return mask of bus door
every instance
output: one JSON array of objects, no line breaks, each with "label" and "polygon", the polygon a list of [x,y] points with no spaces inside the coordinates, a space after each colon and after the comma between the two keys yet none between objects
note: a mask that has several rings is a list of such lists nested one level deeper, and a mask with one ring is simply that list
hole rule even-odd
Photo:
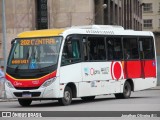
[{"label": "bus door", "polygon": [[81,50],[80,39],[76,38],[73,37],[75,36],[68,36],[64,44],[61,60],[60,75],[60,83],[78,82],[82,81],[81,66]]}]

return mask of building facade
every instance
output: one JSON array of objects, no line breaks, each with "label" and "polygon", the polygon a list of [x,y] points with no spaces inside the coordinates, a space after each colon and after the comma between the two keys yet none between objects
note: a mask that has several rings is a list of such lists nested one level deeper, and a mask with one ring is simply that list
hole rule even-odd
[{"label": "building facade", "polygon": [[143,0],[143,4],[144,2],[143,7],[143,30],[147,30],[155,32],[160,32],[160,0]]},{"label": "building facade", "polygon": [[156,39],[157,51],[157,55],[160,56],[160,46],[159,48],[160,44],[160,0],[143,0],[143,15],[142,13],[143,17],[143,30],[146,31],[152,31],[155,35]]},{"label": "building facade", "polygon": [[[143,17],[143,30],[146,31],[152,31],[154,33],[156,42],[157,59],[158,67],[157,72],[160,73],[160,0],[143,0],[143,15],[142,13]],[[158,74],[158,80],[160,80],[160,74]],[[160,81],[158,81],[158,85],[160,85]]]},{"label": "building facade", "polygon": [[[95,0],[95,22],[97,24],[115,25],[120,25],[124,27],[126,29],[142,30],[142,4],[141,0]],[[104,3],[108,7],[101,9],[101,5],[102,7]],[[100,8],[102,13],[96,14],[96,13]]]},{"label": "building facade", "polygon": [[[94,8],[93,0],[5,0],[6,21],[7,37],[7,48],[9,54],[10,44],[11,40],[15,38],[19,33],[24,31],[40,29],[59,28],[67,27],[75,25],[86,25],[90,22],[87,18],[87,17],[91,17],[93,16]],[[0,9],[0,37],[0,59],[2,62],[3,55],[2,48],[2,10]],[[0,6],[2,6],[2,0],[0,0]]]},{"label": "building facade", "polygon": [[[141,0],[5,0],[6,21],[7,39],[7,49],[9,54],[11,40],[15,38],[20,32],[31,30],[41,29],[58,28],[62,28],[79,25],[101,24],[108,25],[120,25],[127,29],[130,29],[141,30],[142,26],[141,11]],[[0,61],[3,61],[2,42],[2,21],[0,21]],[[0,15],[1,13],[0,19],[2,19],[2,11],[0,8]],[[2,0],[0,0],[0,6],[2,6]]]}]

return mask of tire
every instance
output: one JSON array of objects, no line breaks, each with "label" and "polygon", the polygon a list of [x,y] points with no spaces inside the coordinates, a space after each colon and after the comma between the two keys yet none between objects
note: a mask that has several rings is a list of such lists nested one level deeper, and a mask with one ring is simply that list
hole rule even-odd
[{"label": "tire", "polygon": [[87,101],[91,101],[95,99],[95,96],[89,96],[87,97],[81,97],[82,100]]},{"label": "tire", "polygon": [[118,99],[126,99],[130,97],[131,93],[131,86],[129,82],[127,81],[126,81],[123,88],[123,93],[119,93],[115,94],[115,97]]},{"label": "tire", "polygon": [[31,105],[32,101],[33,100],[27,99],[18,99],[19,104],[22,106],[26,107]]},{"label": "tire", "polygon": [[58,100],[59,104],[64,106],[69,105],[71,104],[72,100],[72,92],[70,87],[66,86],[66,89],[65,87],[63,98],[62,98]]}]

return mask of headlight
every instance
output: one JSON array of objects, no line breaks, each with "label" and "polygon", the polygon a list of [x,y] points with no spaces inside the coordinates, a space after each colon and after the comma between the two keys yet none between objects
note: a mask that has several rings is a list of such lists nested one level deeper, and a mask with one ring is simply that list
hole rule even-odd
[{"label": "headlight", "polygon": [[42,87],[46,87],[52,84],[56,79],[57,78],[53,78],[53,79],[48,80],[44,82],[41,86]]},{"label": "headlight", "polygon": [[10,81],[6,80],[6,85],[10,88],[14,88],[14,87]]}]

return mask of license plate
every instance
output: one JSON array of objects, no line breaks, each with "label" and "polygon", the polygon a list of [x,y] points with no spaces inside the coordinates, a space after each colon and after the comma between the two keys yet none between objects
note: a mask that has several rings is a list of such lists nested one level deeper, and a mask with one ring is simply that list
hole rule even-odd
[{"label": "license plate", "polygon": [[22,96],[23,97],[27,98],[31,98],[33,96],[30,94],[23,93]]}]

